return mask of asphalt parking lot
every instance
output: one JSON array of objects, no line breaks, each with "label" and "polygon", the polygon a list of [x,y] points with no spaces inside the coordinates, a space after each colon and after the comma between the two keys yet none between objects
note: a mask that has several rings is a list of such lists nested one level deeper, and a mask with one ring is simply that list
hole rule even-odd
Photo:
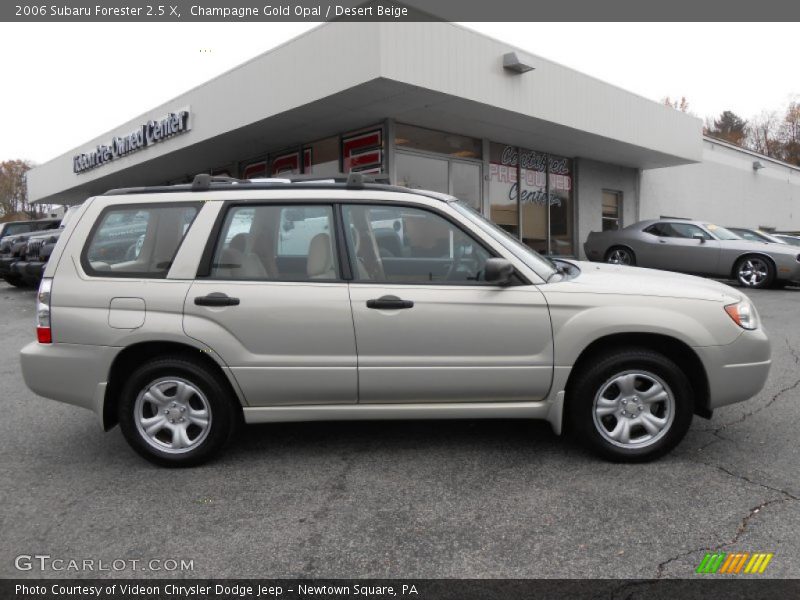
[{"label": "asphalt parking lot", "polygon": [[[658,462],[644,465],[607,464],[552,434],[546,423],[505,421],[401,422],[267,425],[248,427],[220,460],[192,470],[165,470],[149,465],[130,450],[117,429],[104,434],[90,412],[38,398],[25,388],[18,366],[18,350],[33,337],[33,293],[0,283],[0,520],[1,524],[0,577],[151,576],[232,577],[397,577],[498,578],[556,577],[689,578],[706,551],[775,552],[765,576],[800,578],[800,288],[751,292],[773,343],[773,368],[765,390],[752,401],[718,410],[711,421],[696,418],[687,437],[675,452]],[[192,559],[192,572],[92,572],[18,571],[13,564],[19,554],[48,554],[54,558],[106,560]]]}]

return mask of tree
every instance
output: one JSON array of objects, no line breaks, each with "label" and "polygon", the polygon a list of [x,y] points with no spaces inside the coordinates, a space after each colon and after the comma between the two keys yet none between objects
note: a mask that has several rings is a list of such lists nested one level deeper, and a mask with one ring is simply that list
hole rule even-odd
[{"label": "tree", "polygon": [[795,165],[800,166],[800,101],[792,101],[788,106],[781,129],[782,153],[782,159]]},{"label": "tree", "polygon": [[689,113],[689,103],[684,95],[681,97],[680,101],[676,100],[673,101],[669,96],[662,99],[662,103],[670,107],[685,113]]},{"label": "tree", "polygon": [[746,133],[747,122],[731,111],[724,111],[718,119],[706,123],[705,134],[737,145],[742,145],[745,139]]},{"label": "tree", "polygon": [[3,215],[13,214],[28,210],[29,206],[28,201],[26,179],[26,174],[33,166],[30,161],[17,159],[15,160],[10,160],[0,163],[0,213]]},{"label": "tree", "polygon": [[770,157],[779,158],[782,153],[781,128],[781,120],[776,111],[763,111],[760,115],[751,118],[746,127],[746,136],[744,142],[745,147]]}]

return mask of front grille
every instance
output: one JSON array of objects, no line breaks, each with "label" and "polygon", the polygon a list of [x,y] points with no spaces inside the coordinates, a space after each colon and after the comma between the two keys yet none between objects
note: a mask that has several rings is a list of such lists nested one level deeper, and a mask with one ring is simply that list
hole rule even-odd
[{"label": "front grille", "polygon": [[39,260],[39,254],[41,247],[43,244],[43,240],[36,240],[30,241],[27,245],[26,256],[28,260]]}]

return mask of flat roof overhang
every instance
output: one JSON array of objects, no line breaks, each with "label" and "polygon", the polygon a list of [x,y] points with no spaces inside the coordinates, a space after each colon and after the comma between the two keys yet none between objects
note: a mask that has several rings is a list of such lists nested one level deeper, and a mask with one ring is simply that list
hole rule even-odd
[{"label": "flat roof overhang", "polygon": [[74,185],[66,189],[54,190],[34,198],[34,202],[74,204],[117,187],[161,184],[216,167],[263,155],[268,150],[275,151],[381,122],[390,117],[397,121],[500,142],[569,157],[581,157],[622,166],[647,169],[688,163],[685,159],[468,100],[386,79],[376,79],[323,99],[197,143],[169,151],[172,140],[163,141],[160,149],[167,150],[146,160],[150,150],[146,148],[132,157],[140,160],[129,166],[130,158],[123,158],[74,177]]},{"label": "flat roof overhang", "polygon": [[[702,160],[701,121],[537,56],[524,55],[536,70],[515,76],[502,69],[502,55],[513,47],[451,23],[330,23],[317,28],[218,77],[30,171],[28,180],[29,196],[33,202],[73,204],[115,187],[161,184],[222,166],[390,119],[566,156],[587,158],[616,165],[646,169],[692,163]],[[188,106],[191,110],[192,130],[80,174],[72,173],[72,156],[109,142],[113,135],[123,135],[144,122]]]}]

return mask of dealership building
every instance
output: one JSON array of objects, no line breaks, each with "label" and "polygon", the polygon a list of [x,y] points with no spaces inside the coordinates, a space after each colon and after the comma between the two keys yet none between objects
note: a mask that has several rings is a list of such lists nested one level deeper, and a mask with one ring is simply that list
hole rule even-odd
[{"label": "dealership building", "polygon": [[246,178],[278,176],[288,173],[323,175],[355,171],[387,174],[393,184],[453,193],[538,251],[582,257],[582,244],[590,231],[620,227],[642,219],[665,215],[708,219],[722,224],[800,230],[800,169],[702,136],[701,120],[496,40],[451,23],[333,23],[325,24],[80,145],[72,151],[34,168],[27,177],[30,200],[51,204],[74,204],[111,188],[188,182],[198,173],[208,172]]}]

